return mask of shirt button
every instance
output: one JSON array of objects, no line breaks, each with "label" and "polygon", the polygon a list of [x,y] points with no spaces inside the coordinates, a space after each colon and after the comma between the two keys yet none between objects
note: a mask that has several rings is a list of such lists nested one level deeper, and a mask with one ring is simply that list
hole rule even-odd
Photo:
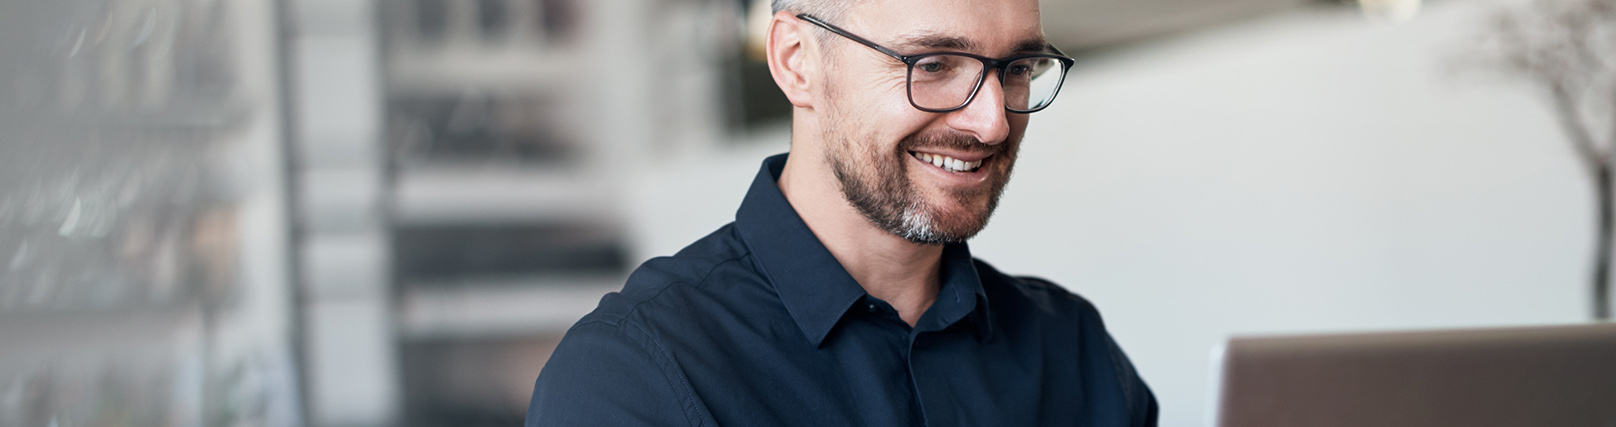
[{"label": "shirt button", "polygon": [[877,307],[873,304],[868,304],[867,306],[867,310],[869,313],[873,313],[877,312]]}]

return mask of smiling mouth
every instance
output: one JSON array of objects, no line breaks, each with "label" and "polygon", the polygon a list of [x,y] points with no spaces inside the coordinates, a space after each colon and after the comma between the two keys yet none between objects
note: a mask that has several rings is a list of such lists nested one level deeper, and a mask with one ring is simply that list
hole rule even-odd
[{"label": "smiling mouth", "polygon": [[942,155],[911,151],[910,154],[914,157],[924,162],[949,172],[958,173],[970,173],[979,170],[986,158],[968,162]]}]

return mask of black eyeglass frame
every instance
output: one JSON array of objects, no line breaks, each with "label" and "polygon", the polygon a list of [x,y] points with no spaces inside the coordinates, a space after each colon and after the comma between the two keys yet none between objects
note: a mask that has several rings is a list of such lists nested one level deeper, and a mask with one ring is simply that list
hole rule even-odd
[{"label": "black eyeglass frame", "polygon": [[[990,70],[998,69],[998,79],[1002,84],[1007,66],[1016,61],[1032,58],[1047,58],[1057,60],[1061,65],[1060,78],[1045,104],[1033,109],[1023,110],[1012,109],[1007,103],[1004,108],[1011,113],[1028,114],[1042,110],[1050,105],[1058,94],[1064,82],[1065,75],[1076,62],[1051,44],[1045,46],[1055,53],[1021,55],[999,59],[962,52],[947,51],[931,52],[914,55],[903,55],[852,33],[807,14],[797,14],[797,18],[813,24],[833,33],[859,43],[894,58],[906,64],[906,95],[911,105],[919,110],[935,113],[946,113],[960,110],[968,106],[979,92]],[[921,106],[914,101],[912,78],[915,65],[921,60],[929,57],[942,55],[964,56],[981,61],[984,67],[969,95],[960,105],[950,108],[929,108]]]}]

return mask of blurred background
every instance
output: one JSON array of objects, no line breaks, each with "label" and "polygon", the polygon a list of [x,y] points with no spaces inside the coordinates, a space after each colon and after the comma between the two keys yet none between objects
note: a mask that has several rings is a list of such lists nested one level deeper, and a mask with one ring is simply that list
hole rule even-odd
[{"label": "blurred background", "polygon": [[[534,379],[560,335],[644,259],[673,252],[730,220],[762,158],[789,148],[788,108],[756,54],[765,2],[746,0],[0,0],[0,426],[486,426],[520,424]],[[1054,106],[1033,116],[1014,179],[992,224],[972,243],[975,254],[1008,272],[1046,277],[1092,300],[1160,400],[1163,426],[1205,425],[1212,405],[1213,349],[1230,335],[1467,327],[1587,322],[1596,225],[1594,187],[1537,87],[1476,58],[1506,0],[1045,0],[1043,21],[1051,41],[1079,59]]]}]

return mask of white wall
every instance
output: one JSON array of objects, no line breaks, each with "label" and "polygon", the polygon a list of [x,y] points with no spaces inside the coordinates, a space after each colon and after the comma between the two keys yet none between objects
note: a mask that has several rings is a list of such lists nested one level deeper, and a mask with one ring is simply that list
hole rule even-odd
[{"label": "white wall", "polygon": [[[1211,349],[1230,334],[1251,334],[1431,328],[1581,322],[1587,315],[1586,283],[1593,246],[1592,190],[1546,110],[1527,87],[1454,70],[1453,62],[1480,32],[1491,3],[1446,1],[1427,5],[1421,17],[1402,25],[1371,24],[1347,7],[1307,9],[1125,48],[1080,63],[1054,107],[1034,116],[1016,173],[995,220],[972,245],[978,256],[1009,272],[1045,276],[1091,299],[1101,308],[1112,331],[1162,401],[1164,426],[1202,425],[1210,408]],[[729,221],[763,153],[785,150],[783,131],[775,141],[742,149],[670,160],[665,168],[647,172],[635,197],[640,256],[669,253]]]}]

